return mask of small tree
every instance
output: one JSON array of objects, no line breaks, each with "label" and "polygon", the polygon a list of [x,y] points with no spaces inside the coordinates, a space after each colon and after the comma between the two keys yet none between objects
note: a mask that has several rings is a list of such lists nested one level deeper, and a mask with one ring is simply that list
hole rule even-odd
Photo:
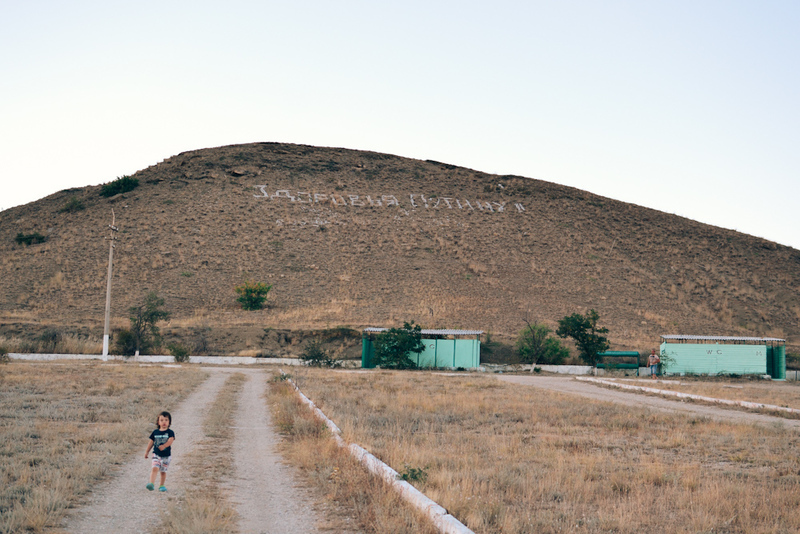
[{"label": "small tree", "polygon": [[382,368],[403,369],[417,368],[416,363],[408,357],[410,353],[421,353],[425,347],[421,340],[421,326],[412,323],[405,322],[403,328],[392,328],[379,334],[375,341],[375,364]]},{"label": "small tree", "polygon": [[243,284],[234,288],[239,297],[235,300],[241,304],[244,310],[257,310],[262,309],[268,293],[273,286],[260,282],[247,281]]},{"label": "small tree", "polygon": [[145,298],[144,302],[138,306],[130,307],[129,310],[131,326],[130,330],[121,330],[117,335],[117,350],[124,355],[133,355],[137,350],[142,354],[147,354],[155,347],[159,347],[161,343],[160,331],[157,325],[159,321],[168,319],[170,314],[161,308],[164,304],[164,299],[160,298],[155,292],[149,292]]},{"label": "small tree", "polygon": [[570,337],[574,339],[581,358],[587,365],[596,366],[601,360],[599,354],[609,349],[610,345],[606,337],[600,335],[608,332],[607,328],[597,327],[598,313],[593,309],[585,316],[576,313],[559,320],[559,326],[555,333],[560,337],[565,338]]},{"label": "small tree", "polygon": [[563,363],[565,359],[569,356],[569,351],[559,340],[550,336],[552,330],[544,324],[535,323],[531,324],[526,321],[527,327],[520,333],[516,343],[516,349],[520,356],[521,363],[532,364],[534,367],[537,363],[558,365]]}]

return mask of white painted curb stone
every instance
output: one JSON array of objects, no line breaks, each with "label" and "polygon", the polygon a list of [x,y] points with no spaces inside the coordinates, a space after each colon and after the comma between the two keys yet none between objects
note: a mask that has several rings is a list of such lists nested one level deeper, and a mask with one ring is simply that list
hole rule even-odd
[{"label": "white painted curb stone", "polygon": [[304,403],[308,405],[317,417],[323,421],[330,430],[338,445],[343,448],[347,448],[353,456],[357,459],[372,473],[381,478],[389,484],[408,502],[427,515],[438,529],[445,534],[475,534],[454,517],[444,508],[418,490],[406,481],[400,480],[396,471],[363,448],[355,444],[349,444],[342,439],[339,427],[331,420],[309,399],[302,392],[292,380],[288,379]]},{"label": "white painted curb stone", "polygon": [[719,404],[738,406],[754,409],[765,409],[777,411],[782,411],[790,413],[800,413],[800,410],[786,407],[745,401],[738,401],[708,397],[680,392],[659,389],[641,386],[636,386],[617,383],[612,381],[593,378],[575,377],[576,380],[588,382],[593,382],[623,389],[639,391],[680,398],[697,400]]}]

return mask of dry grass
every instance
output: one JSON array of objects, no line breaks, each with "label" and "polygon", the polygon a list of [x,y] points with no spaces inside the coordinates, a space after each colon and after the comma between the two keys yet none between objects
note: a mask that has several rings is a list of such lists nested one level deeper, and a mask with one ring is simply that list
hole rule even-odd
[{"label": "dry grass", "polygon": [[284,438],[281,447],[284,457],[293,464],[299,467],[312,485],[317,488],[330,508],[327,529],[336,532],[351,532],[353,519],[361,531],[369,533],[418,534],[436,534],[436,530],[429,521],[407,505],[386,483],[370,474],[346,452],[336,445],[324,424],[314,418],[306,405],[302,404],[292,388],[286,382],[278,381],[270,384],[269,400],[275,424]]},{"label": "dry grass", "polygon": [[49,343],[40,339],[34,340],[25,339],[15,336],[0,336],[0,346],[5,347],[10,353],[43,353],[66,354],[102,354],[102,339],[75,335],[76,334],[65,334],[58,337],[58,341]]},{"label": "dry grass", "polygon": [[[0,367],[0,532],[40,532],[58,524],[65,510],[74,505],[99,481],[107,477],[135,451],[141,447],[142,438],[151,429],[154,417],[166,405],[174,405],[206,377],[199,370],[158,368],[159,381],[153,380],[154,369],[130,365],[114,365],[94,363],[58,363],[36,364],[15,362]],[[164,388],[162,383],[170,383],[170,388]]]},{"label": "dry grass", "polygon": [[232,443],[230,439],[230,424],[234,419],[237,406],[237,399],[246,379],[245,374],[237,373],[227,379],[222,389],[211,405],[211,409],[203,422],[204,440],[198,444],[197,448],[185,458],[185,462],[191,474],[193,486],[188,489],[184,498],[171,504],[165,512],[160,531],[168,534],[229,533],[238,532],[236,524],[237,515],[235,509],[228,500],[227,493],[222,490],[223,481],[233,471],[233,458]]},{"label": "dry grass", "polygon": [[430,373],[349,373],[300,369],[296,378],[302,390],[342,428],[345,439],[361,444],[400,472],[408,468],[423,469],[428,479],[415,485],[477,533],[578,532],[662,532],[668,523],[670,532],[795,532],[800,530],[800,517],[794,511],[800,503],[800,465],[796,453],[800,438],[781,426],[759,427],[724,423],[678,415],[658,414],[499,382],[488,376],[443,376]]},{"label": "dry grass", "polygon": [[[621,382],[630,384],[715,398],[768,404],[796,409],[800,409],[800,383],[793,381],[769,381],[752,379],[702,379],[682,378],[673,380],[661,380],[656,383],[652,383],[648,380],[629,381]],[[784,412],[774,414],[797,418]]]}]

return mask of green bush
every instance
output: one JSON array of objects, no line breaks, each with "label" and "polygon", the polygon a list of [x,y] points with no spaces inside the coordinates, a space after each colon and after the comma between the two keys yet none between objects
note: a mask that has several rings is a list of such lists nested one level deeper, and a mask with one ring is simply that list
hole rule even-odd
[{"label": "green bush", "polygon": [[124,176],[101,186],[100,195],[104,197],[111,197],[115,195],[132,191],[139,185],[139,180],[129,176]]},{"label": "green bush", "polygon": [[9,363],[10,359],[8,355],[8,349],[4,346],[0,346],[0,364]]},{"label": "green bush", "polygon": [[174,358],[176,362],[181,363],[189,361],[189,349],[177,342],[174,342],[167,345],[167,349]]},{"label": "green bush", "polygon": [[58,209],[59,213],[70,213],[80,211],[85,209],[85,206],[81,200],[74,196],[72,196],[65,204],[62,208]]},{"label": "green bush", "polygon": [[240,296],[236,299],[241,305],[244,310],[257,310],[262,309],[272,286],[261,282],[246,281],[245,283],[234,288],[235,292]]},{"label": "green bush", "polygon": [[398,473],[398,479],[400,479],[410,483],[415,482],[424,483],[427,479],[427,473],[426,468],[418,468],[412,467],[407,464],[404,464],[404,468],[402,472]]},{"label": "green bush", "polygon": [[27,246],[33,244],[37,244],[45,242],[47,239],[47,237],[37,232],[30,234],[25,234],[20,232],[16,235],[15,240],[17,244],[23,244]]},{"label": "green bush", "polygon": [[328,367],[333,368],[338,367],[342,364],[340,361],[332,357],[322,348],[320,342],[314,341],[307,345],[300,357],[300,359],[310,366],[315,367]]},{"label": "green bush", "polygon": [[116,332],[114,336],[115,338],[115,352],[124,356],[133,356],[137,348],[133,333],[127,329],[121,329]]}]

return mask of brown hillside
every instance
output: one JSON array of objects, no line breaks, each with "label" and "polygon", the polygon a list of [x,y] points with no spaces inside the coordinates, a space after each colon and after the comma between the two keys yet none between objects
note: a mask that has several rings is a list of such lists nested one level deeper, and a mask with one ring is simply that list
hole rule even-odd
[{"label": "brown hillside", "polygon": [[[0,320],[7,333],[50,326],[102,335],[110,212],[113,207],[120,232],[115,258],[112,313],[115,327],[127,326],[126,310],[152,289],[164,297],[173,317],[166,330],[210,326],[227,353],[257,347],[263,327],[293,330],[372,325],[396,325],[412,319],[426,327],[479,328],[510,340],[524,325],[524,317],[552,324],[565,315],[596,308],[615,348],[646,349],[656,344],[661,333],[768,335],[788,338],[791,351],[800,346],[800,252],[765,240],[547,182],[515,176],[496,176],[440,163],[353,150],[266,143],[185,152],[135,174],[141,184],[134,191],[109,199],[99,196],[100,186],[66,190],[0,213]],[[232,288],[247,279],[272,283],[269,308],[258,312],[240,311]],[[18,232],[46,234],[47,242],[27,246],[14,243]],[[62,211],[74,196],[86,207],[81,211]]]}]

